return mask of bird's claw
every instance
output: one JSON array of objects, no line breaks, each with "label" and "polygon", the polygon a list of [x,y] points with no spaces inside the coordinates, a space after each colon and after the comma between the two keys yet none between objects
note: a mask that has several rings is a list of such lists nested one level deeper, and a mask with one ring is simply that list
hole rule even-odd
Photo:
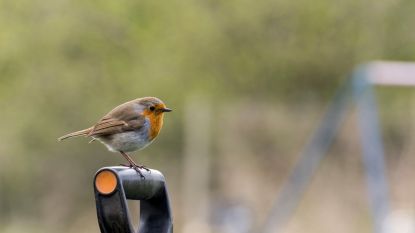
[{"label": "bird's claw", "polygon": [[138,168],[146,170],[146,171],[151,173],[151,170],[143,165],[137,165]]},{"label": "bird's claw", "polygon": [[133,165],[132,168],[139,174],[142,179],[145,179],[145,177],[140,170],[140,167],[135,165]]},{"label": "bird's claw", "polygon": [[145,179],[145,177],[140,170],[141,169],[143,169],[150,173],[151,173],[151,170],[146,167],[142,165],[132,164],[126,165],[128,164],[120,164],[120,166],[128,167],[133,169],[139,174],[141,178]]}]

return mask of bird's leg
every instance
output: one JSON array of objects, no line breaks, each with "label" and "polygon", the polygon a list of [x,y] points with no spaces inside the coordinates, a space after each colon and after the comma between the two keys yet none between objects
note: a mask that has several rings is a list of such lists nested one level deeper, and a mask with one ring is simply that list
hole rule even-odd
[{"label": "bird's leg", "polygon": [[[132,168],[138,173],[139,173],[139,174],[141,178],[145,178],[141,171],[140,170],[140,169],[130,157],[125,153],[121,151],[120,152],[123,156],[129,163],[129,166],[126,166]],[[119,165],[123,165],[125,164],[121,164]]]},{"label": "bird's leg", "polygon": [[[145,166],[136,164],[131,158],[131,157],[126,154],[125,152],[121,151],[120,152],[123,156],[129,163],[131,165],[127,166],[130,167],[137,171],[140,175],[141,176],[143,177],[142,173],[140,173],[142,172],[138,170],[140,169],[146,169],[144,170],[149,171],[151,170],[146,167]],[[121,165],[123,165],[122,163]]]},{"label": "bird's leg", "polygon": [[119,152],[127,159],[127,160],[130,164],[131,167],[137,167],[143,169],[147,170],[145,171],[150,171],[150,169],[149,169],[143,165],[138,165],[140,164],[135,163],[129,155],[122,151]]}]

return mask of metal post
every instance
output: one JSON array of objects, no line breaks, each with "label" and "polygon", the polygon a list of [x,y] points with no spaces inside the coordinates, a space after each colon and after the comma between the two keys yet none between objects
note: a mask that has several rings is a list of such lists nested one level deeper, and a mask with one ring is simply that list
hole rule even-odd
[{"label": "metal post", "polygon": [[94,178],[94,188],[98,221],[100,229],[102,233],[133,233],[134,231],[128,211],[127,199],[140,200],[140,221],[138,233],[173,233],[173,228],[172,219],[169,202],[165,179],[163,175],[157,170],[150,170],[150,172],[142,171],[145,178],[141,178],[134,169],[123,167],[106,167],[98,170]]},{"label": "metal post", "polygon": [[367,181],[370,203],[371,204],[374,228],[374,232],[379,233],[384,232],[384,222],[389,211],[388,190],[388,186],[385,175],[384,155],[383,146],[380,134],[377,107],[373,90],[372,83],[369,82],[366,68],[360,67],[353,75],[353,84],[354,95],[357,106],[359,131],[360,131],[360,140],[362,144],[363,160],[366,172]]},{"label": "metal post", "polygon": [[389,212],[388,186],[386,175],[383,146],[382,142],[375,96],[373,92],[373,86],[377,85],[396,86],[415,86],[415,63],[395,62],[373,62],[366,65],[358,67],[353,73],[352,77],[337,94],[336,97],[330,106],[320,125],[312,137],[310,143],[306,146],[304,151],[288,180],[283,186],[282,190],[273,207],[264,227],[261,232],[265,233],[269,233],[281,230],[285,222],[292,214],[317,168],[327,151],[342,122],[348,106],[353,102],[357,105],[359,130],[361,135],[362,153],[366,173],[369,197],[371,204],[372,213],[374,225],[374,232],[379,233],[383,233],[385,230],[383,225]]}]

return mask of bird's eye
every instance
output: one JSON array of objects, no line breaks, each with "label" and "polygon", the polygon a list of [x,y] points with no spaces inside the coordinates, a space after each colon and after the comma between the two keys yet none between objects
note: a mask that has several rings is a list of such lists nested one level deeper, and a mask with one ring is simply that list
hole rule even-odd
[{"label": "bird's eye", "polygon": [[152,111],[156,110],[155,109],[154,105],[153,107],[152,105],[149,109]]}]

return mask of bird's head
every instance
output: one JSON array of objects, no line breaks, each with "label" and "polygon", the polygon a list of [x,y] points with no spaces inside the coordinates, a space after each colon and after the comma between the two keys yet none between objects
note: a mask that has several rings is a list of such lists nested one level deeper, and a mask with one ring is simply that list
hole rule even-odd
[{"label": "bird's head", "polygon": [[163,125],[163,116],[165,112],[169,112],[173,110],[167,108],[165,104],[159,99],[155,97],[145,97],[138,100],[140,105],[143,107],[143,113],[142,113],[150,122],[150,127],[149,136],[152,141],[156,136],[157,136],[161,129]]},{"label": "bird's head", "polygon": [[166,105],[159,99],[155,97],[143,97],[145,98],[141,98],[138,100],[139,104],[143,106],[143,113],[145,116],[149,116],[156,117],[161,116],[166,112],[171,112],[172,110],[166,107]]}]

